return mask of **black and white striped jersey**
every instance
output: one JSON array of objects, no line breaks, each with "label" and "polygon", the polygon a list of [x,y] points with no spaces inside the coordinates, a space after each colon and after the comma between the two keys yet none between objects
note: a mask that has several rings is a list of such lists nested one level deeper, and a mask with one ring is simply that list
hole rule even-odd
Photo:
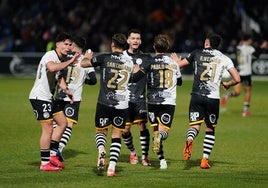
[{"label": "black and white striped jersey", "polygon": [[101,72],[100,73],[100,90],[98,99],[98,103],[118,109],[124,109],[128,108],[129,96],[128,83],[133,70],[133,62],[131,58],[127,56],[122,53],[114,52],[115,53],[102,54],[97,56],[93,58],[91,62],[94,67],[100,67]]},{"label": "black and white striped jersey", "polygon": [[35,81],[30,93],[29,98],[30,99],[35,99],[47,101],[52,101],[52,98],[57,84],[56,73],[52,72],[49,72],[46,67],[47,63],[52,61],[53,62],[61,63],[61,62],[55,50],[53,50],[45,53],[43,57],[41,59],[37,69],[37,72]]},{"label": "black and white striped jersey", "polygon": [[161,104],[176,105],[176,93],[177,79],[181,77],[181,73],[178,64],[169,57],[169,56],[165,54],[161,54],[159,55],[154,56],[156,57],[152,57],[150,63],[149,61],[145,64],[141,66],[141,70],[145,71],[147,75],[147,103],[150,104]]},{"label": "black and white striped jersey", "polygon": [[[134,102],[132,103],[139,102],[146,102],[146,89],[147,79],[145,75],[143,78],[142,77],[139,81],[132,83],[134,82],[130,82],[128,85],[128,87],[130,91],[130,102]],[[123,53],[128,56],[132,59],[134,64],[136,64],[140,65],[144,63],[146,63],[146,61],[150,61],[151,56],[149,54],[145,54],[141,52],[139,52],[135,54],[129,53],[126,49]]]},{"label": "black and white striped jersey", "polygon": [[192,89],[192,93],[195,94],[205,96],[209,98],[220,99],[220,86],[224,71],[234,67],[234,65],[231,59],[219,51],[215,49],[209,48],[204,48],[206,49],[201,49],[195,50],[191,53],[186,58],[189,63],[193,65],[194,75],[194,80]]}]

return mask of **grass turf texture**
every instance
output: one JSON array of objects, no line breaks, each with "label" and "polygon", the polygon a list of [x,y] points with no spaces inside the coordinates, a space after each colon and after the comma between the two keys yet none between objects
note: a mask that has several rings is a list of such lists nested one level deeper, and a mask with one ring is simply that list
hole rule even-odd
[{"label": "grass turf texture", "polygon": [[[178,88],[177,105],[172,127],[168,138],[164,143],[165,156],[168,163],[168,170],[159,170],[159,162],[156,155],[151,150],[152,143],[151,141],[149,157],[152,163],[152,167],[145,167],[140,164],[136,165],[129,164],[129,152],[123,143],[120,157],[117,167],[118,177],[96,176],[96,170],[97,152],[94,141],[95,132],[94,125],[94,117],[99,85],[91,86],[85,85],[83,95],[83,101],[80,109],[79,124],[74,127],[71,139],[64,151],[66,169],[60,172],[39,172],[39,166],[40,162],[39,141],[41,130],[40,126],[34,118],[28,96],[34,81],[33,79],[11,78],[2,77],[0,81],[0,93],[1,103],[0,111],[1,119],[0,138],[1,144],[0,151],[0,187],[28,187],[108,187],[113,188],[130,187],[207,187],[233,187],[238,188],[255,187],[268,187],[268,151],[267,142],[268,130],[267,123],[268,107],[267,96],[268,90],[267,81],[255,81],[253,91],[251,110],[252,116],[244,119],[241,115],[243,95],[238,98],[233,98],[228,101],[227,107],[221,109],[220,119],[216,131],[216,142],[210,158],[211,169],[205,170],[199,168],[202,152],[202,148],[204,133],[204,126],[202,126],[201,131],[194,143],[192,158],[188,161],[183,160],[182,152],[185,140],[185,133],[188,127],[188,108],[192,81],[184,81],[183,86]],[[141,152],[140,147],[138,129],[136,125],[132,129],[136,148],[140,157]],[[110,139],[108,139],[107,147],[110,143]]]}]

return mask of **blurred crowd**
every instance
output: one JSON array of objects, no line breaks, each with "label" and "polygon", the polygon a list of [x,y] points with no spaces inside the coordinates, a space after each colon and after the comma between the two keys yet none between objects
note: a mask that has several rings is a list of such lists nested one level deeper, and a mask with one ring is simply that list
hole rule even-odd
[{"label": "blurred crowd", "polygon": [[201,47],[206,33],[213,31],[222,35],[224,40],[221,49],[223,52],[232,53],[240,39],[243,32],[241,28],[241,6],[251,18],[252,18],[260,25],[261,31],[257,32],[253,30],[251,31],[255,38],[256,45],[268,37],[268,2],[265,0],[252,1],[248,0],[224,0],[220,1],[206,0],[142,0],[129,1],[125,0],[103,0],[99,1],[95,0],[26,0],[22,1],[12,0],[0,0],[0,52],[42,52],[52,48],[55,35],[60,31],[67,31],[85,37],[87,41],[87,46],[96,52],[105,52],[109,51],[110,38],[114,33],[121,32],[126,34],[129,29],[136,28],[142,30],[142,50],[146,52],[152,52],[153,37],[157,34],[162,33],[168,33],[173,40],[172,48],[169,51],[174,51],[179,53],[192,51],[193,49]]}]

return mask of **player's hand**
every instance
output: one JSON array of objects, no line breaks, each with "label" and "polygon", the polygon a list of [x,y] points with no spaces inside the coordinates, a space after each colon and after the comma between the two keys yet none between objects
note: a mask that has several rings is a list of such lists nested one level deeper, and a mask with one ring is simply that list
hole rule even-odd
[{"label": "player's hand", "polygon": [[76,52],[73,56],[70,61],[72,62],[69,64],[75,64],[79,61],[76,60],[79,58],[80,54]]},{"label": "player's hand", "polygon": [[231,87],[226,83],[228,82],[221,82],[221,85],[224,90],[227,90]]},{"label": "player's hand", "polygon": [[91,67],[92,66],[91,61],[91,60],[93,57],[93,53],[89,48],[84,55],[84,57],[80,63],[80,66],[83,68]]},{"label": "player's hand", "polygon": [[267,49],[268,47],[268,42],[267,41],[263,41],[260,47],[262,49]]},{"label": "player's hand", "polygon": [[70,99],[70,104],[73,104],[74,102],[74,97],[71,93],[71,95],[67,95]]},{"label": "player's hand", "polygon": [[179,62],[180,62],[182,58],[180,58],[182,57],[177,55],[177,54],[173,52],[172,54],[171,52],[171,57],[174,61],[178,63]]},{"label": "player's hand", "polygon": [[84,57],[90,59],[90,61],[93,57],[93,51],[92,53],[91,49],[88,49],[84,55]]},{"label": "player's hand", "polygon": [[133,74],[134,73],[135,73],[139,71],[140,69],[139,65],[138,64],[134,64]]},{"label": "player's hand", "polygon": [[66,89],[64,91],[66,95],[70,98],[70,104],[73,104],[74,102],[74,97],[72,93],[67,86]]}]

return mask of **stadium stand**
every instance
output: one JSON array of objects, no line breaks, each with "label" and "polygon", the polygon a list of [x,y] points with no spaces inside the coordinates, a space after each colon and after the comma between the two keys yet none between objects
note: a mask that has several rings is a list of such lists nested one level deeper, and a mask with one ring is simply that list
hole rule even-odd
[{"label": "stadium stand", "polygon": [[43,52],[52,47],[50,42],[58,31],[64,30],[84,36],[87,40],[88,44],[93,51],[103,51],[107,50],[108,40],[113,33],[120,32],[126,33],[131,28],[139,28],[143,34],[143,41],[142,50],[148,52],[152,52],[152,42],[154,35],[161,33],[168,33],[174,41],[171,51],[182,52],[188,52],[202,45],[204,35],[209,31],[216,31],[224,37],[224,41],[221,51],[228,53],[232,53],[233,48],[237,43],[243,31],[243,26],[245,15],[247,15],[248,21],[252,21],[249,26],[248,31],[253,33],[258,42],[267,38],[268,28],[268,12],[266,11],[268,7],[268,1],[264,0],[255,1],[245,0],[218,1],[208,0],[198,1],[200,0],[170,0],[166,1],[160,0],[140,0],[132,1],[118,0],[114,1],[106,0],[99,1],[95,0],[66,0],[62,1],[54,0],[26,0],[22,1],[12,0],[0,0],[0,52]]}]

